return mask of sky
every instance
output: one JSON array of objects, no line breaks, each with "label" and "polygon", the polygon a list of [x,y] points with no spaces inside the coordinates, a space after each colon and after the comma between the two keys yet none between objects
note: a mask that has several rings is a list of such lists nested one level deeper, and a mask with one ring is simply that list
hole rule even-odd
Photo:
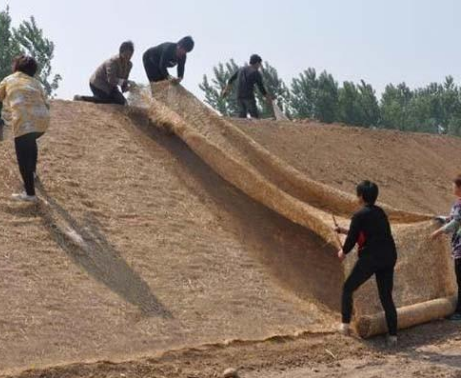
[{"label": "sky", "polygon": [[364,80],[372,84],[379,95],[388,83],[406,82],[411,87],[421,86],[434,81],[442,82],[447,75],[452,75],[459,84],[461,77],[461,50],[460,46],[461,28],[461,2],[457,0],[276,0],[180,0],[174,1],[133,0],[0,0],[0,10],[8,4],[14,25],[33,15],[47,37],[56,44],[53,70],[64,77],[56,96],[67,100],[77,94],[89,93],[88,82],[91,75],[100,63],[117,53],[121,42],[130,38],[135,44],[134,67],[131,78],[139,82],[147,82],[142,65],[142,55],[145,50],[166,41],[175,42],[185,35],[193,35],[197,46],[188,58],[184,86],[201,96],[198,86],[204,75],[212,73],[213,65],[233,58],[240,64],[247,62],[251,54],[257,53],[277,69],[280,75],[288,84],[305,69],[312,67],[319,71],[328,70],[338,82]]}]

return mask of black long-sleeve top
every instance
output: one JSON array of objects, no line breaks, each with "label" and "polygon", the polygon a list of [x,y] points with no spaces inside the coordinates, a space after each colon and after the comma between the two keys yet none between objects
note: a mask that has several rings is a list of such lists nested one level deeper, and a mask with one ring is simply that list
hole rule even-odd
[{"label": "black long-sleeve top", "polygon": [[396,245],[392,235],[391,228],[386,214],[380,207],[373,205],[366,205],[353,216],[348,235],[343,248],[345,254],[350,253],[356,244],[359,244],[359,258],[371,258],[378,266],[391,264],[395,264],[397,257]]},{"label": "black long-sleeve top", "polygon": [[158,71],[165,80],[169,76],[168,72],[168,68],[171,68],[177,66],[177,72],[178,78],[184,78],[185,69],[185,65],[187,57],[185,56],[182,58],[178,58],[176,54],[177,48],[177,43],[166,42],[160,45],[151,48],[146,51],[144,55],[145,55],[151,64],[155,65]]},{"label": "black long-sleeve top", "polygon": [[238,83],[237,96],[240,99],[255,99],[254,90],[254,86],[257,85],[262,95],[266,97],[267,92],[263,83],[263,79],[261,73],[256,69],[251,66],[248,66],[241,68],[229,79],[228,84],[230,85],[238,79]]}]

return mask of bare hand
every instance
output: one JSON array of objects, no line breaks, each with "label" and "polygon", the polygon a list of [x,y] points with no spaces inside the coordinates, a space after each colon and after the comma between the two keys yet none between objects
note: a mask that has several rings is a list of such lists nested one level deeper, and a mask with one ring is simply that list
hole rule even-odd
[{"label": "bare hand", "polygon": [[439,238],[441,234],[441,232],[442,231],[438,230],[434,232],[433,232],[430,237],[432,239],[430,240],[435,240]]},{"label": "bare hand", "polygon": [[341,248],[338,252],[338,259],[342,262],[346,259],[346,255]]},{"label": "bare hand", "polygon": [[171,83],[175,85],[178,85],[180,82],[181,84],[182,78],[177,78],[171,77],[170,80]]}]

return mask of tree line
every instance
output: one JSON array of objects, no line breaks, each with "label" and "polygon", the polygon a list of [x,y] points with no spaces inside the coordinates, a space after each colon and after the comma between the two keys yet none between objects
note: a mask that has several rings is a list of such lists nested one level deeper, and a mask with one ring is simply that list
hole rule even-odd
[{"label": "tree line", "polygon": [[[333,75],[325,71],[319,73],[313,68],[309,68],[293,79],[289,86],[280,78],[276,69],[266,62],[262,73],[267,90],[275,96],[280,107],[291,119],[313,119],[326,123],[336,122],[359,127],[391,129],[406,131],[456,135],[461,137],[461,89],[451,76],[446,76],[444,83],[431,83],[424,87],[411,89],[403,82],[396,85],[388,83],[379,100],[372,85],[362,80],[357,83],[346,81],[340,85]],[[212,77],[205,75],[200,87],[204,94],[206,103],[223,115],[234,117],[238,114],[235,94],[222,99],[220,93],[233,73],[239,68],[234,59],[226,63],[220,63],[214,67]],[[263,117],[272,117],[272,111],[261,96],[257,95],[258,104]]]}]

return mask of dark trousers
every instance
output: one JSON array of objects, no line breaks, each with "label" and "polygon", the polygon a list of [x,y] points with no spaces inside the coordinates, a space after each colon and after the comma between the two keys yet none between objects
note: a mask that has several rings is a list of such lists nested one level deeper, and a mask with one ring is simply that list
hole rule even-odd
[{"label": "dark trousers", "polygon": [[15,138],[15,148],[20,172],[23,180],[26,193],[30,196],[35,196],[34,175],[36,168],[38,157],[37,139],[41,137],[43,133],[34,132]]},{"label": "dark trousers", "polygon": [[163,81],[168,79],[168,77],[161,73],[160,70],[157,65],[150,61],[146,54],[143,57],[143,63],[146,74],[148,78],[149,82],[158,82]]},{"label": "dark trousers", "polygon": [[99,89],[90,83],[90,88],[94,96],[80,96],[80,100],[87,102],[103,104],[111,104],[126,105],[127,102],[124,96],[118,89],[119,88],[114,88],[110,94],[107,93]]},{"label": "dark trousers", "polygon": [[0,118],[0,141],[3,141],[4,139],[4,123],[3,119]]},{"label": "dark trousers", "polygon": [[249,113],[251,117],[257,119],[259,118],[259,115],[255,98],[251,99],[238,99],[238,103],[240,111],[239,114],[239,118],[246,118]]},{"label": "dark trousers", "polygon": [[350,323],[352,315],[353,305],[353,293],[370,278],[375,275],[379,293],[380,300],[384,309],[389,333],[392,336],[397,335],[397,312],[392,296],[394,272],[394,264],[384,267],[378,267],[371,261],[365,258],[361,258],[357,262],[350,275],[347,279],[344,285],[342,299],[342,319],[343,323]]},{"label": "dark trousers", "polygon": [[461,258],[459,259],[455,259],[455,269],[457,281],[458,289],[458,302],[456,310],[456,314],[457,313],[461,314]]}]

